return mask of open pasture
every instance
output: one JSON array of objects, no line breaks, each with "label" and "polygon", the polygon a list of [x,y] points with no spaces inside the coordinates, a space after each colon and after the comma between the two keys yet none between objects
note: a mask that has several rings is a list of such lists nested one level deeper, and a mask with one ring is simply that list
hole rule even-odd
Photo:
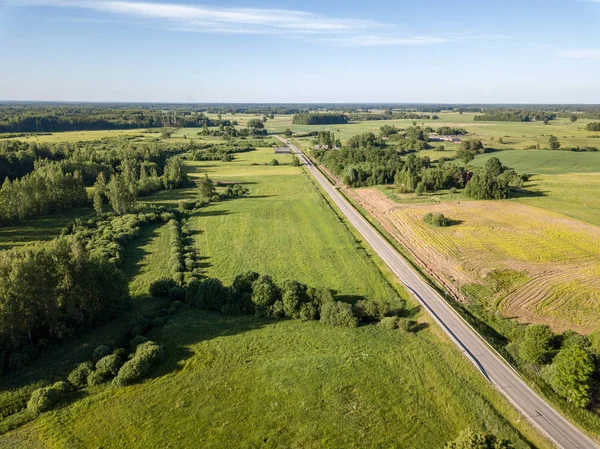
[{"label": "open pasture", "polygon": [[[371,326],[354,329],[332,327],[316,322],[266,320],[253,317],[232,317],[189,309],[170,315],[167,324],[147,336],[166,347],[167,359],[147,381],[120,389],[108,384],[84,389],[77,398],[0,437],[0,445],[17,448],[126,447],[162,447],[172,443],[208,447],[441,447],[465,428],[484,429],[512,441],[515,448],[549,447],[522,418],[498,395],[444,335],[411,304],[409,313],[424,324],[417,334]],[[229,283],[235,274],[251,269],[272,274],[279,282],[288,276],[315,286],[332,287],[340,298],[353,302],[359,295],[383,301],[396,294],[367,254],[337,218],[300,167],[264,165],[275,157],[283,164],[292,161],[289,155],[274,156],[272,148],[246,153],[237,154],[234,162],[187,162],[187,168],[192,178],[206,174],[218,182],[244,183],[252,190],[249,197],[215,203],[199,211],[190,219],[204,273]],[[143,297],[152,281],[166,274],[168,242],[166,226],[150,228],[125,251],[124,270],[130,278],[130,288],[138,299],[129,315],[152,305]],[[72,368],[74,360],[55,348],[41,358],[53,382]],[[74,339],[78,360],[98,344],[111,342],[106,333],[111,329],[111,323]],[[147,199],[176,205],[182,198],[193,199],[194,189],[168,191]],[[30,388],[20,376],[14,376],[13,388]]]}]

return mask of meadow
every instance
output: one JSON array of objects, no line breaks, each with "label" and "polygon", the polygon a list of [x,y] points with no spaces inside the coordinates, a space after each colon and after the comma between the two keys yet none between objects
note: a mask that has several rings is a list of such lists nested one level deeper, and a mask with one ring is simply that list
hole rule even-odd
[{"label": "meadow", "polygon": [[[119,389],[108,384],[85,389],[77,398],[0,437],[0,447],[28,448],[125,447],[163,447],[183,444],[210,447],[441,447],[466,427],[488,431],[510,439],[517,448],[549,446],[479,374],[434,324],[409,300],[408,312],[421,323],[421,330],[415,334],[368,325],[355,329],[333,328],[317,322],[264,320],[251,317],[232,317],[185,308],[169,318],[167,324],[147,335],[167,347],[167,361],[145,382]],[[233,162],[186,162],[191,177],[208,175],[216,181],[242,183],[250,188],[250,196],[216,203],[193,214],[190,222],[205,275],[217,276],[227,284],[237,273],[250,269],[269,273],[279,281],[287,277],[334,289],[338,298],[354,302],[359,296],[384,301],[405,294],[379,272],[376,261],[339,219],[301,168],[290,166],[291,155],[273,155],[273,150],[265,148],[237,155]],[[115,321],[73,339],[72,343],[52,349],[24,372],[5,377],[0,400],[63,377],[99,343],[119,345],[115,338],[133,315],[161,308],[161,301],[147,297],[149,283],[166,275],[167,234],[164,226],[152,226],[127,248],[123,266],[135,298],[133,309]],[[195,197],[193,188],[161,192],[143,201],[175,206],[182,199]],[[281,165],[266,165],[276,157]]]}]

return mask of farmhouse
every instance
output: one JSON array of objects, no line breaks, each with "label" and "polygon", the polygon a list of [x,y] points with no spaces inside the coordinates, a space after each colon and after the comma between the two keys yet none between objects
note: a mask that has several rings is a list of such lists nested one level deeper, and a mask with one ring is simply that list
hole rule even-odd
[{"label": "farmhouse", "polygon": [[434,142],[451,142],[456,143],[461,142],[461,139],[455,136],[449,135],[439,135],[435,133],[430,133],[428,137],[429,137],[429,141]]}]

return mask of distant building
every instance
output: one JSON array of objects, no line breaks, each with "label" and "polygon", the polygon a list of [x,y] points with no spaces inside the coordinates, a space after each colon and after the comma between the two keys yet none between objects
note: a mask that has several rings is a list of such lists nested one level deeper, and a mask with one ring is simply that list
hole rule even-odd
[{"label": "distant building", "polygon": [[450,135],[439,135],[434,133],[430,133],[428,137],[429,137],[429,141],[434,142],[447,142],[458,143],[462,141],[459,137]]},{"label": "distant building", "polygon": [[287,147],[277,147],[274,149],[274,153],[277,154],[287,154],[291,153],[291,152],[290,148],[286,146]]},{"label": "distant building", "polygon": [[[329,145],[314,145],[313,149],[314,148],[316,150],[328,150],[330,149]],[[335,146],[332,148],[331,149],[337,150],[341,149],[337,146]]]}]

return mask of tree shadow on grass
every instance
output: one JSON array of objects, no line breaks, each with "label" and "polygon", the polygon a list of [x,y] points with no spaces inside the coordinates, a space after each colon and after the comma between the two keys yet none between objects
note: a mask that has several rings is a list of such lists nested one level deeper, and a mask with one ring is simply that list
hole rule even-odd
[{"label": "tree shadow on grass", "polygon": [[140,271],[144,267],[143,258],[151,253],[144,248],[153,241],[158,235],[161,225],[159,224],[153,224],[153,225],[143,228],[140,236],[133,242],[126,246],[124,253],[124,260],[121,268],[129,280],[133,279]]},{"label": "tree shadow on grass", "polygon": [[150,331],[146,337],[164,346],[166,353],[166,358],[156,370],[145,379],[157,378],[173,372],[181,371],[184,367],[187,360],[194,356],[195,352],[190,347],[197,344],[217,338],[226,338],[254,330],[260,329],[265,326],[276,323],[278,321],[262,318],[258,318],[251,315],[225,315],[218,312],[210,312],[185,306],[174,315],[169,316],[167,323],[164,327]]},{"label": "tree shadow on grass", "polygon": [[238,185],[253,185],[257,184],[257,182],[251,181],[216,181],[216,186],[220,187],[224,187]]},{"label": "tree shadow on grass", "polygon": [[191,214],[192,217],[209,217],[224,216],[233,214],[231,211],[222,209],[212,210],[201,209],[197,211],[196,211]]},{"label": "tree shadow on grass", "polygon": [[548,192],[544,191],[537,190],[517,189],[519,190],[515,190],[511,191],[510,197],[513,199],[522,198],[529,198],[544,197],[548,196]]}]

